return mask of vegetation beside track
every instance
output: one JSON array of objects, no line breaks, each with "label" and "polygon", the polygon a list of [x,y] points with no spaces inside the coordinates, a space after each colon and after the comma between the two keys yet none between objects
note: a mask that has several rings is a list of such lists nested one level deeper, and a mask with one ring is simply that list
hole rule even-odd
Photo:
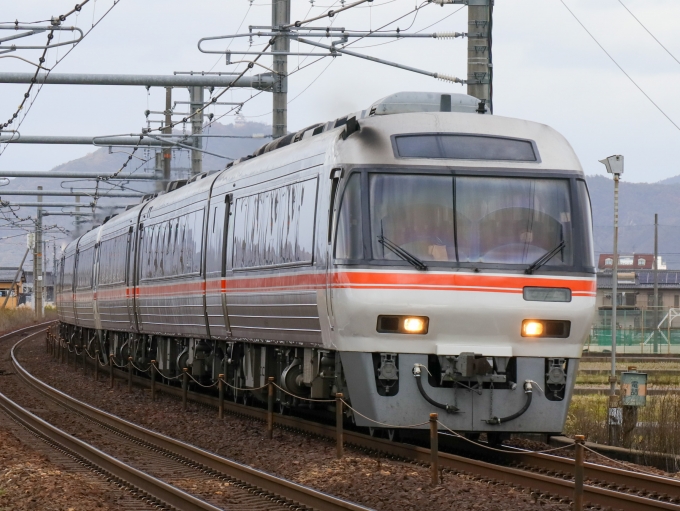
[{"label": "vegetation beside track", "polygon": [[53,307],[45,307],[45,319],[37,320],[33,309],[26,307],[20,307],[16,309],[0,309],[0,335],[15,330],[38,323],[57,319],[56,309]]},{"label": "vegetation beside track", "polygon": [[[633,434],[631,448],[637,450],[650,453],[663,453],[676,456],[680,455],[680,396],[675,389],[668,388],[660,395],[647,396],[647,406],[639,409],[638,426]],[[569,436],[580,434],[586,435],[588,441],[606,444],[608,440],[607,421],[609,396],[605,395],[575,395],[571,403],[565,428],[565,434]],[[679,471],[680,467],[669,466],[668,470],[672,472]]]}]

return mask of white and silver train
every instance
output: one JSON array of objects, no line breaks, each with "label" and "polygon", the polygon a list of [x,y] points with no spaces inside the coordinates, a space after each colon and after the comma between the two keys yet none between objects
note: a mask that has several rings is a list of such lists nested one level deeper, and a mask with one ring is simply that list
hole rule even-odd
[{"label": "white and silver train", "polygon": [[[473,435],[485,431],[495,438],[514,432],[561,433],[565,421],[581,352],[594,312],[596,290],[589,197],[582,169],[570,143],[547,125],[486,114],[475,98],[460,94],[398,93],[378,101],[367,110],[282,137],[219,172],[169,184],[167,192],[136,205],[68,244],[61,259],[56,302],[64,339],[100,350],[103,364],[110,353],[122,364],[131,356],[137,365],[156,360],[161,374],[172,378],[186,369],[206,385],[223,373],[230,384],[240,388],[261,388],[272,375],[280,386],[276,398],[281,408],[309,405],[303,398],[328,399],[341,391],[356,413],[350,412],[359,427],[398,427],[421,423],[435,410],[446,427]],[[264,399],[262,391],[235,392],[233,397]]]}]

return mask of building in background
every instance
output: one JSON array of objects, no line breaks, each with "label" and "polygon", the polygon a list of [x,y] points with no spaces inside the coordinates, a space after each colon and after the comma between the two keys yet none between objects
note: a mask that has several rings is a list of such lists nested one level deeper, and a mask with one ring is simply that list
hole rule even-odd
[{"label": "building in background", "polygon": [[[617,301],[617,345],[620,351],[643,352],[652,352],[654,340],[654,330],[658,328],[657,339],[662,352],[680,350],[680,317],[674,318],[676,312],[680,316],[680,270],[668,270],[660,256],[658,262],[658,313],[655,317],[654,304],[654,287],[653,254],[619,255],[617,282],[617,297],[612,297],[612,272],[613,256],[609,254],[601,254],[598,261],[597,290],[596,302],[598,311],[592,328],[589,344],[586,348],[593,351],[611,349],[611,323],[613,298]],[[671,350],[674,345],[677,349]]]},{"label": "building in background", "polygon": [[6,308],[13,309],[17,307],[20,303],[20,299],[24,293],[23,288],[26,281],[25,273],[22,269],[16,282],[12,287],[12,284],[16,275],[18,268],[4,267],[0,267],[0,307],[4,302],[9,294],[9,298],[7,301]]}]

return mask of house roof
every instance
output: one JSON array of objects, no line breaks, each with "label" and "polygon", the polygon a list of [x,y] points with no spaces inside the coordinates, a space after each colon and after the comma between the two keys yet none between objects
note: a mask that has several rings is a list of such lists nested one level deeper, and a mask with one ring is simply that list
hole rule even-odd
[{"label": "house roof", "polygon": [[[18,268],[8,268],[0,268],[0,283],[11,283],[14,279]],[[25,272],[22,270],[20,277],[20,282],[26,282]]]},{"label": "house roof", "polygon": [[[619,254],[619,259],[618,266],[619,270],[626,270],[649,269],[653,269],[654,254],[636,253],[634,254]],[[599,254],[598,269],[611,269],[613,265],[613,254]],[[608,258],[611,262],[607,263]]]}]

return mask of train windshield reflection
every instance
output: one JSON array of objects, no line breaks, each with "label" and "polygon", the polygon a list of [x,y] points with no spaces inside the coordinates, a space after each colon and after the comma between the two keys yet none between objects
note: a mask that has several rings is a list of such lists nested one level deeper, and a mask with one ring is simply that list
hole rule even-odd
[{"label": "train windshield reflection", "polygon": [[386,250],[379,241],[382,235],[423,261],[516,264],[530,264],[563,242],[563,247],[545,266],[571,266],[573,262],[572,219],[568,180],[492,177],[457,177],[438,175],[401,175],[376,173],[369,176],[370,231],[373,260],[400,260],[393,251]]}]

